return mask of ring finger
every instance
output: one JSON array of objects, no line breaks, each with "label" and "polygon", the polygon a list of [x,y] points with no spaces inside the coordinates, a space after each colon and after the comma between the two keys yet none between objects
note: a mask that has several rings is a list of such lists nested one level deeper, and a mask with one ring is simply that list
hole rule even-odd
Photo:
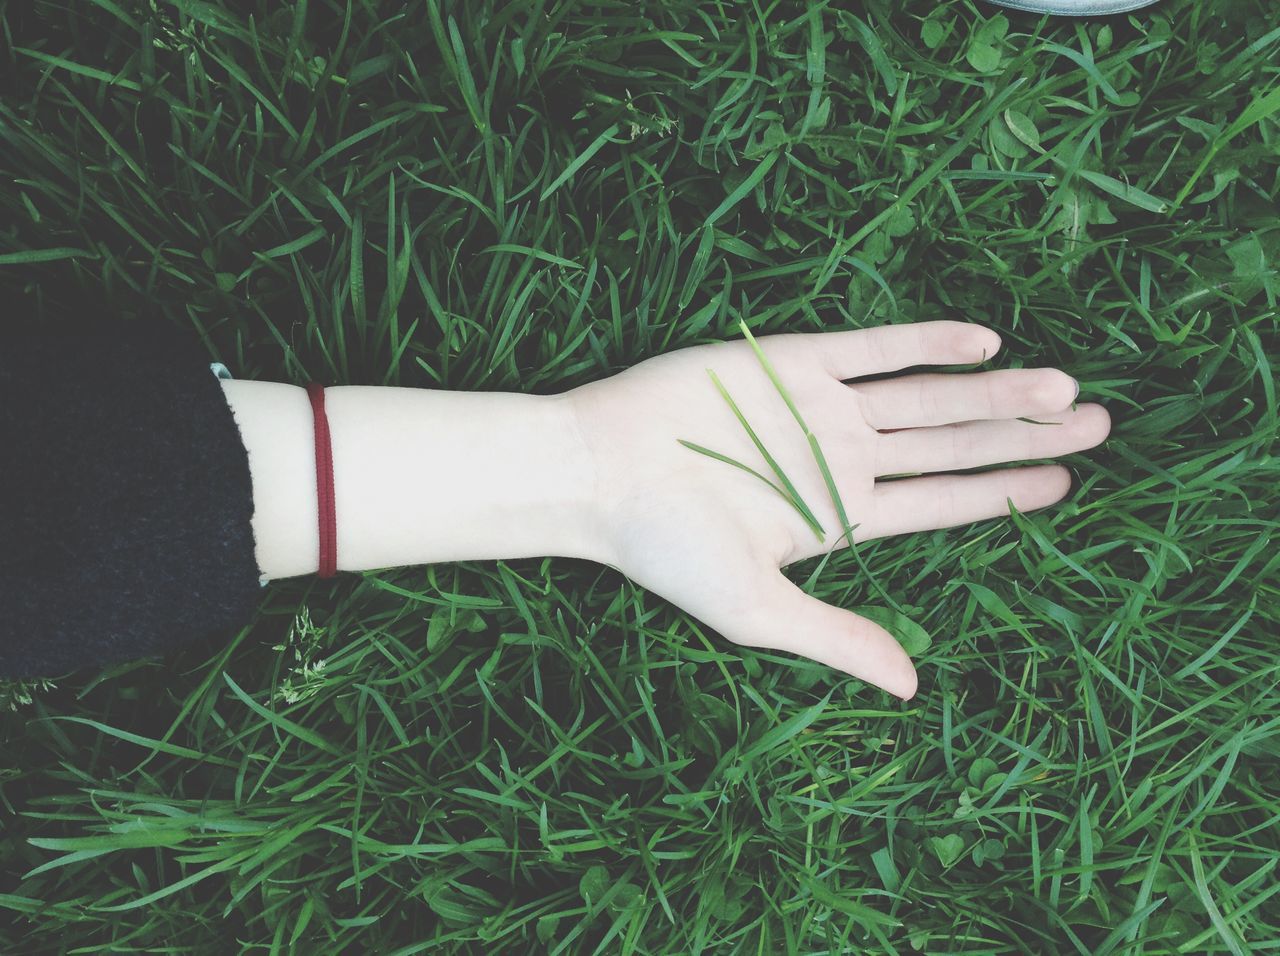
[{"label": "ring finger", "polygon": [[1071,404],[1077,392],[1075,380],[1058,368],[995,370],[975,373],[949,374],[926,373],[845,385],[856,395],[865,421],[877,430],[926,427],[984,419],[1009,419],[1063,410]]}]

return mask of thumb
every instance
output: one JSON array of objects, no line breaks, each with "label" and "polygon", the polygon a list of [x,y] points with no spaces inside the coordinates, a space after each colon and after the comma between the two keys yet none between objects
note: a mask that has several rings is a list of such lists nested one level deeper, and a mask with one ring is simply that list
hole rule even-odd
[{"label": "thumb", "polygon": [[757,591],[750,610],[736,618],[731,638],[739,643],[788,651],[825,664],[886,690],[907,701],[917,691],[917,675],[910,658],[895,638],[881,626],[855,613],[828,604],[810,595],[780,572],[765,576],[763,586]]}]

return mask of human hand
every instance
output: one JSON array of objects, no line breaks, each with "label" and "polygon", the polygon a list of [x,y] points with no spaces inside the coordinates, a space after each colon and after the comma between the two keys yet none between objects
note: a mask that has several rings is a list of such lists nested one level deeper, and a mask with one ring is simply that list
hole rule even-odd
[{"label": "human hand", "polygon": [[[890,633],[870,620],[812,597],[781,573],[782,567],[827,552],[844,533],[822,474],[803,432],[745,339],[692,347],[657,356],[610,377],[564,393],[595,466],[607,564],[689,612],[737,644],[789,651],[841,670],[909,700],[918,681],[909,657]],[[923,373],[848,385],[841,381],[921,365],[968,364],[988,358],[1001,347],[998,334],[980,325],[945,320],[825,333],[794,333],[757,337],[757,342],[820,444],[857,542],[1009,515],[1008,498],[1022,512],[1059,502],[1070,489],[1070,472],[1061,465],[1026,466],[964,476],[946,472],[1020,460],[1051,458],[1093,447],[1111,430],[1108,412],[1098,404],[1073,405],[1076,382],[1057,368],[998,370],[961,374]],[[769,474],[768,466],[706,372],[714,371],[746,419],[810,507],[825,533],[823,543],[792,505],[757,478],[678,443],[683,438]],[[1036,424],[1015,420],[1021,416],[1060,424]],[[882,478],[908,473],[920,476],[885,482]]]}]

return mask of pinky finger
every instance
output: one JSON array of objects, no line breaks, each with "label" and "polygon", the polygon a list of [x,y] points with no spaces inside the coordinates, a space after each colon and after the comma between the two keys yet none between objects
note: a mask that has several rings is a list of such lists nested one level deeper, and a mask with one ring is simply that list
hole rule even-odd
[{"label": "pinky finger", "polygon": [[1010,516],[1009,499],[1020,512],[1046,507],[1063,499],[1071,488],[1071,473],[1061,464],[1004,469],[975,474],[944,474],[877,482],[875,486],[873,515],[855,537],[869,539],[963,525],[982,520]]}]

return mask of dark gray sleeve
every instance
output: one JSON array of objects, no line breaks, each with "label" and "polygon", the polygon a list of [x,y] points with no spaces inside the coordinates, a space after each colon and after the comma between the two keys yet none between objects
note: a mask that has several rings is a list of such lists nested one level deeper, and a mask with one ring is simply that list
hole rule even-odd
[{"label": "dark gray sleeve", "polygon": [[241,627],[252,619],[262,596],[251,524],[253,505],[247,450],[210,362],[194,333],[162,321],[116,320],[43,328],[13,317],[0,325],[0,677],[52,677],[74,670],[164,653],[190,640]]}]

